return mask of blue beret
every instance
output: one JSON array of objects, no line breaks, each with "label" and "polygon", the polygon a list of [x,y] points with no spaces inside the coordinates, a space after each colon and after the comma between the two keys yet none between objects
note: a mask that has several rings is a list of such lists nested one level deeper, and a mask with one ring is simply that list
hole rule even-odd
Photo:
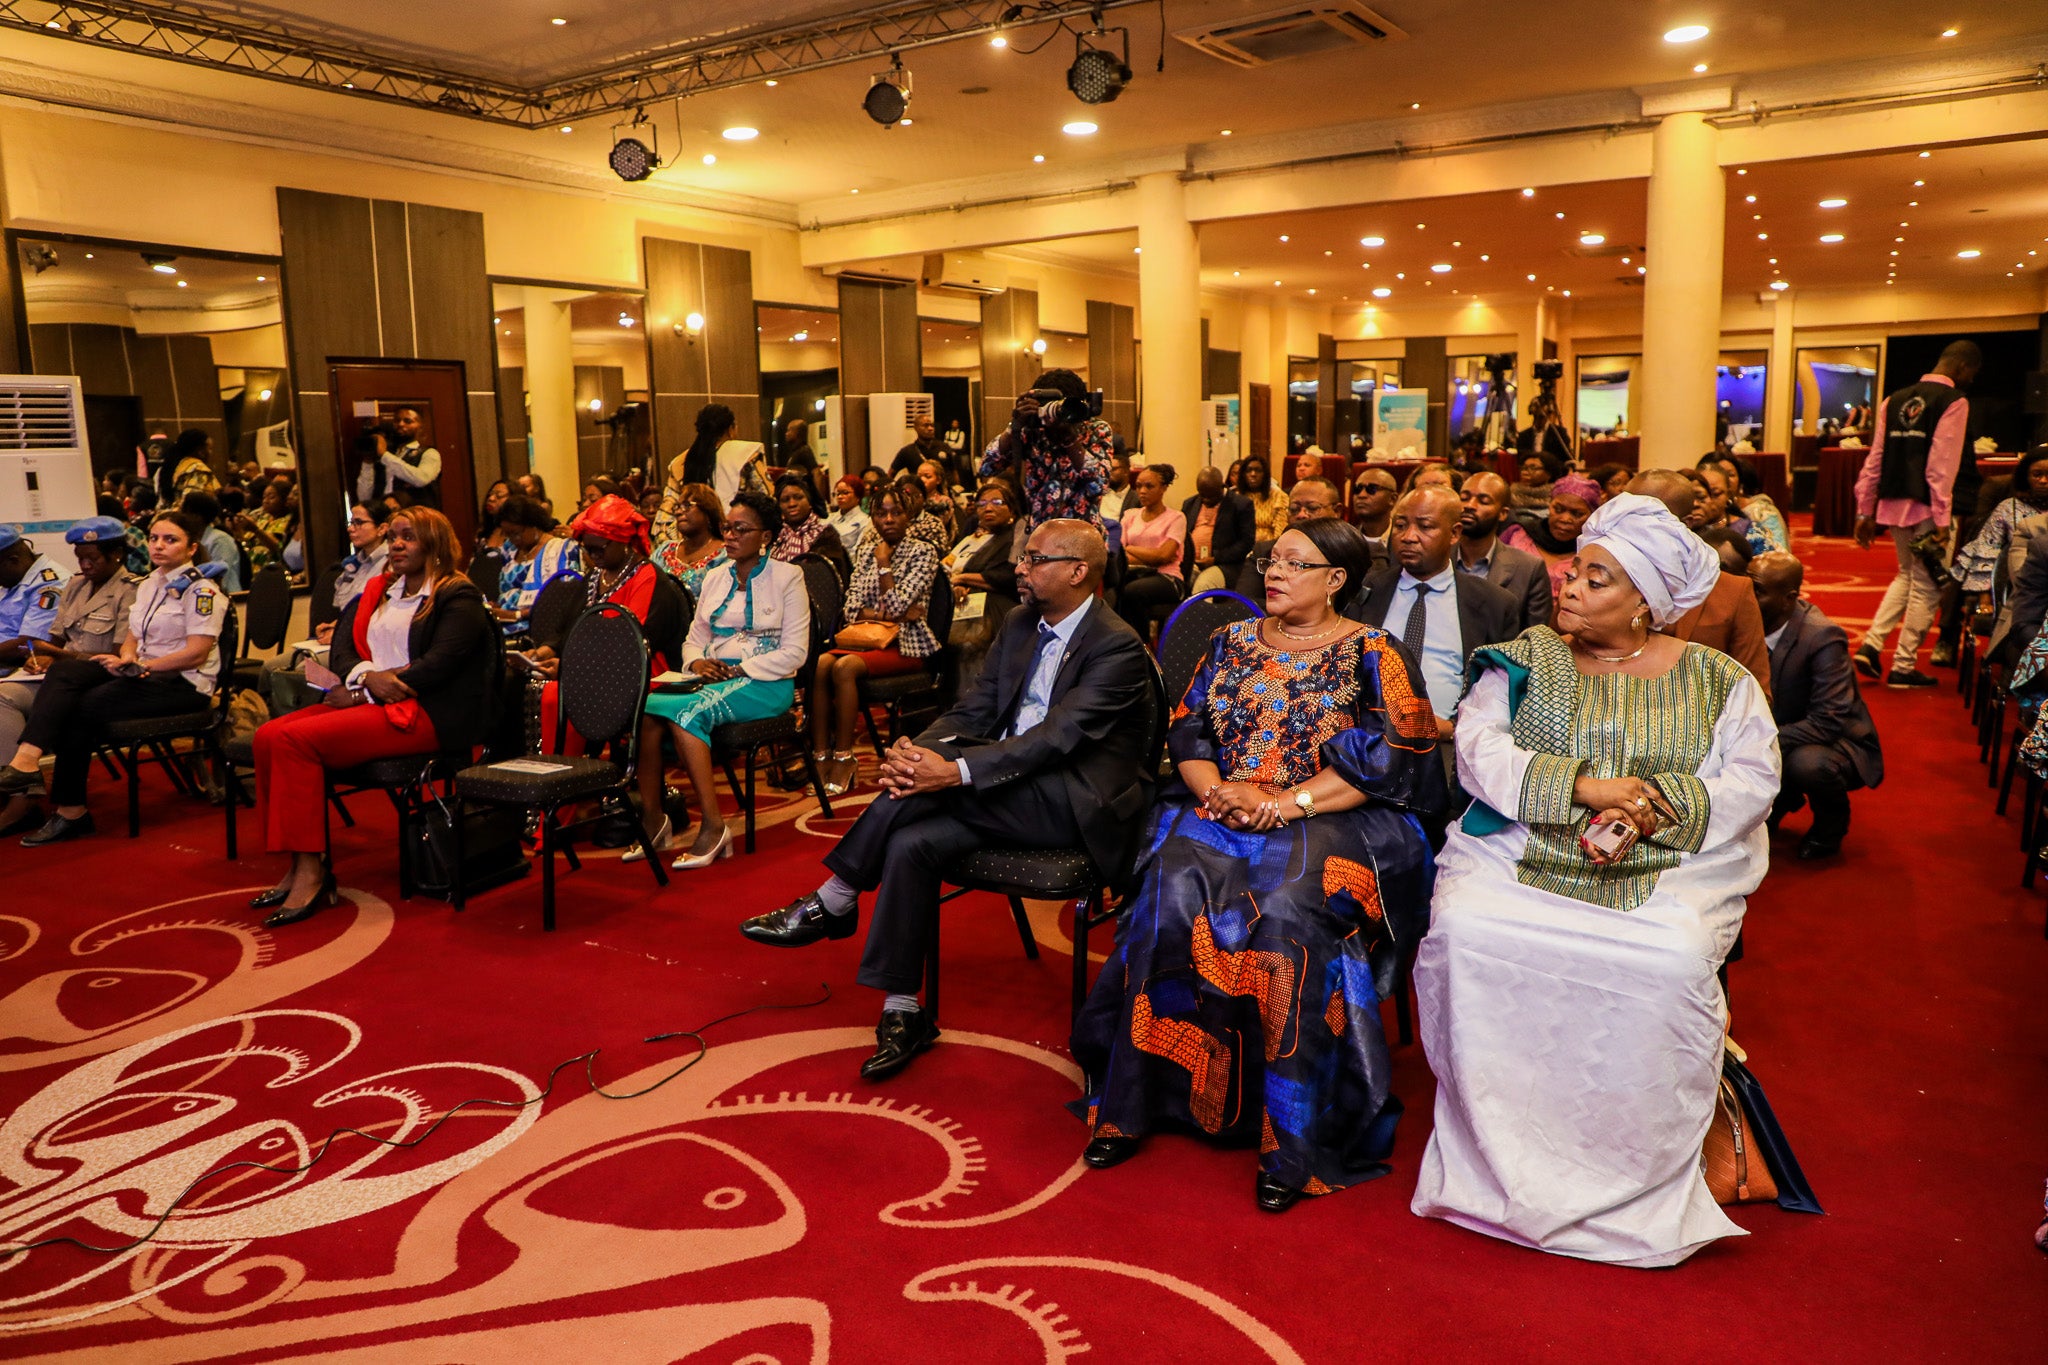
[{"label": "blue beret", "polygon": [[0,525],[0,553],[10,549],[22,539],[20,533],[11,527]]},{"label": "blue beret", "polygon": [[124,523],[114,517],[100,516],[82,521],[71,527],[65,534],[66,542],[73,545],[125,541],[126,529]]}]

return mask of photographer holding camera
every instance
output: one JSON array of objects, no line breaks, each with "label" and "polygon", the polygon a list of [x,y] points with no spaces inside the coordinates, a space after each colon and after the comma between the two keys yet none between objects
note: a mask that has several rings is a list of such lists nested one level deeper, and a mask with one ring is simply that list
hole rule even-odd
[{"label": "photographer holding camera", "polygon": [[1098,507],[1106,486],[1113,441],[1112,428],[1099,417],[1100,401],[1089,393],[1084,382],[1070,370],[1056,369],[1042,373],[1017,401],[1010,426],[985,451],[979,472],[982,480],[1003,476],[1022,488],[1027,506],[1027,529],[1053,519],[1078,519],[1101,529]]}]

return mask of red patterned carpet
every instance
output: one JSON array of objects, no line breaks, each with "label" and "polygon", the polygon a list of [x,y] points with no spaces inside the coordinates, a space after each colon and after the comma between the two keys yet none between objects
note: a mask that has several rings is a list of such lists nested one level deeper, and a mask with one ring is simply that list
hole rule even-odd
[{"label": "red patterned carpet", "polygon": [[[2048,1262],[2029,1243],[2048,1170],[2045,895],[2019,890],[2015,822],[1995,819],[1964,713],[1947,687],[1937,694],[1872,693],[1893,777],[1857,800],[1854,832],[1838,866],[1780,863],[1754,901],[1732,993],[1737,1028],[1829,1214],[1811,1218],[1753,1205],[1733,1214],[1750,1232],[1665,1273],[1613,1270],[1524,1251],[1407,1213],[1430,1111],[1431,1077],[1418,1047],[1398,1051],[1396,1087],[1409,1106],[1391,1177],[1270,1217],[1252,1206],[1250,1155],[1164,1138],[1109,1174],[1083,1171],[1066,1035],[1067,941],[1042,916],[1043,959],[1025,962],[1002,903],[976,896],[948,908],[946,1041],[891,1084],[858,1082],[878,1001],[852,984],[857,942],[779,953],[742,941],[733,924],[815,883],[827,828],[784,812],[759,849],[656,891],[647,872],[598,856],[562,881],[562,928],[542,935],[534,880],[483,896],[462,916],[429,899],[397,904],[390,817],[367,798],[337,847],[352,906],[270,934],[241,905],[279,870],[263,855],[222,862],[218,814],[147,783],[144,835],[0,855],[0,1234],[120,1243],[148,1229],[172,1191],[234,1159],[294,1164],[338,1125],[409,1139],[461,1098],[529,1099],[559,1061],[597,1047],[596,1077],[615,1093],[649,1086],[695,1053],[690,1040],[642,1041],[750,1007],[832,999],[815,1009],[761,1011],[711,1029],[704,1062],[642,1099],[597,1098],[572,1066],[542,1106],[466,1110],[410,1151],[345,1139],[304,1177],[241,1171],[204,1188],[143,1251],[114,1257],[47,1249],[0,1266],[0,1356],[86,1361],[604,1359],[612,1365],[902,1362],[1521,1360],[2038,1360],[2048,1333]],[[1866,619],[1887,573],[1882,557],[1824,541],[1812,556],[1815,597],[1844,622]],[[102,822],[116,823],[118,796],[98,791]]]}]

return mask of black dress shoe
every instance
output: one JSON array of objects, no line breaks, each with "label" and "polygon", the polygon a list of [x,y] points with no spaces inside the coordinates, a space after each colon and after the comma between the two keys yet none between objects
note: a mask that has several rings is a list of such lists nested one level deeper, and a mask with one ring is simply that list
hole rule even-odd
[{"label": "black dress shoe", "polygon": [[265,927],[278,928],[306,920],[321,910],[337,904],[339,900],[334,874],[330,871],[324,876],[322,885],[314,897],[303,906],[293,907],[287,904],[264,920]]},{"label": "black dress shoe", "polygon": [[20,840],[22,847],[37,847],[93,834],[96,830],[90,812],[75,819],[65,817],[60,814],[54,814],[37,829]]},{"label": "black dress shoe", "polygon": [[1835,857],[1840,853],[1842,840],[1838,837],[1815,836],[1810,834],[1801,841],[1796,850],[1796,858],[1802,861],[1819,860]]},{"label": "black dress shoe", "polygon": [[1083,1159],[1089,1167],[1099,1170],[1106,1170],[1118,1165],[1135,1155],[1140,1145],[1138,1139],[1120,1136],[1096,1137],[1084,1148]]},{"label": "black dress shoe", "polygon": [[940,1032],[923,1009],[912,1011],[885,1011],[876,1029],[878,1050],[861,1065],[860,1073],[865,1080],[883,1080],[903,1070],[916,1055],[930,1047],[940,1037]]},{"label": "black dress shoe", "polygon": [[40,792],[45,788],[41,771],[23,772],[10,766],[0,769],[0,796],[10,796],[21,793]]},{"label": "black dress shoe", "polygon": [[823,939],[843,939],[851,936],[858,928],[858,909],[842,914],[831,914],[816,893],[807,893],[786,907],[742,921],[741,933],[753,941],[780,947],[804,946]]},{"label": "black dress shoe", "polygon": [[37,829],[46,821],[40,806],[32,805],[24,815],[4,826],[0,826],[0,837],[25,834]]},{"label": "black dress shoe", "polygon": [[1277,1178],[1261,1171],[1255,1181],[1255,1193],[1257,1204],[1262,1210],[1273,1213],[1284,1213],[1303,1197],[1302,1191],[1283,1183]]}]

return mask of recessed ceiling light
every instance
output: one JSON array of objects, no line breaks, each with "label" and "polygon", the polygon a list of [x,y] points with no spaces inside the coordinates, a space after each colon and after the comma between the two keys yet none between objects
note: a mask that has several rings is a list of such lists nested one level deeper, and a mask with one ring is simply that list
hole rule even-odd
[{"label": "recessed ceiling light", "polygon": [[1327,249],[1322,253],[1327,257],[1334,255],[1333,251]]},{"label": "recessed ceiling light", "polygon": [[1042,154],[1035,154],[1033,158],[1034,163],[1043,163],[1046,157]]},{"label": "recessed ceiling light", "polygon": [[904,117],[899,120],[899,126],[913,126],[913,119],[909,117]]},{"label": "recessed ceiling light", "polygon": [[1844,240],[1844,235],[1839,233],[1822,234],[1819,240],[1823,243],[1838,243]]},{"label": "recessed ceiling light", "polygon": [[1819,201],[1818,206],[1823,209],[1834,209],[1845,207],[1848,201],[1844,198],[1834,197]]},{"label": "recessed ceiling light", "polygon": [[178,274],[176,266],[164,261],[159,261],[151,265],[151,269],[157,273],[173,275]]},{"label": "recessed ceiling light", "polygon": [[1098,125],[1092,122],[1083,120],[1066,122],[1062,127],[1063,133],[1072,136],[1085,136],[1094,134],[1098,129]]},{"label": "recessed ceiling light", "polygon": [[1923,151],[1918,154],[1920,159],[1926,159],[1932,156],[1930,151]]},{"label": "recessed ceiling light", "polygon": [[737,125],[725,128],[722,132],[722,137],[727,140],[738,142],[750,141],[758,137],[759,129],[749,126]]},{"label": "recessed ceiling light", "polygon": [[1707,36],[1710,31],[1706,25],[1692,24],[1674,28],[1665,32],[1663,38],[1667,43],[1682,44],[1693,42]]},{"label": "recessed ceiling light", "polygon": [[1565,297],[1570,297],[1572,292],[1570,289],[1564,289],[1561,294]]},{"label": "recessed ceiling light", "polygon": [[1594,247],[1604,244],[1606,240],[1604,234],[1594,233],[1584,233],[1578,238],[1580,245],[1587,247]]},{"label": "recessed ceiling light", "polygon": [[569,125],[563,125],[559,131],[564,134],[569,134],[573,132],[573,127]]},{"label": "recessed ceiling light", "polygon": [[1761,214],[1752,214],[1752,221],[1761,221]]},{"label": "recessed ceiling light", "polygon": [[1311,287],[1307,292],[1312,296],[1317,294],[1317,288]]},{"label": "recessed ceiling light", "polygon": [[763,83],[769,88],[774,88],[779,86],[779,81],[774,79],[768,79]]},{"label": "recessed ceiling light", "polygon": [[1896,257],[1900,254],[1898,250],[1894,249],[1889,253],[1891,257]]},{"label": "recessed ceiling light", "polygon": [[1746,168],[1738,168],[1735,173],[1739,176],[1746,176],[1747,172]]},{"label": "recessed ceiling light", "polygon": [[1413,111],[1418,110],[1423,106],[1418,102],[1411,102],[1409,108]]},{"label": "recessed ceiling light", "polygon": [[1281,234],[1278,240],[1283,243],[1286,243],[1290,241],[1290,236],[1287,234]]},{"label": "recessed ceiling light", "polygon": [[1924,187],[1925,183],[1924,179],[1916,179],[1913,183],[1915,187]]},{"label": "recessed ceiling light", "polygon": [[1631,258],[1627,256],[1623,256],[1621,259],[1621,263],[1626,264],[1632,264]]},{"label": "recessed ceiling light", "polygon": [[1769,233],[1765,232],[1759,232],[1757,235],[1757,240],[1768,240]]},{"label": "recessed ceiling light", "polygon": [[1908,207],[1918,207],[1919,205],[1918,201],[1909,201]]},{"label": "recessed ceiling light", "polygon": [[1977,249],[1972,248],[1963,250],[1956,252],[1959,259],[1975,259],[1981,255],[1981,251]]},{"label": "recessed ceiling light", "polygon": [[1396,272],[1395,278],[1398,280],[1405,280],[1405,272]]},{"label": "recessed ceiling light", "polygon": [[1384,287],[1377,287],[1371,291],[1374,298],[1389,298],[1392,292],[1390,288]]},{"label": "recessed ceiling light", "polygon": [[1490,262],[1490,254],[1482,254],[1479,258],[1482,262]]},{"label": "recessed ceiling light", "polygon": [[1430,266],[1432,273],[1445,274],[1450,272],[1452,268],[1451,264],[1447,263],[1437,263]]},{"label": "recessed ceiling light", "polygon": [[1133,254],[1142,254],[1142,246],[1133,247]]},{"label": "recessed ceiling light", "polygon": [[1775,280],[1770,283],[1769,287],[1774,290],[1783,290],[1789,288],[1788,282],[1781,280]]},{"label": "recessed ceiling light", "polygon": [[1898,224],[1899,227],[1904,228],[1910,226],[1909,221],[1905,220],[1901,220]]},{"label": "recessed ceiling light", "polygon": [[181,279],[176,282],[178,288],[185,288],[189,287],[189,282],[185,280]]},{"label": "recessed ceiling light", "polygon": [[1939,36],[1944,39],[1958,37],[1959,29],[1953,26],[1943,30]]},{"label": "recessed ceiling light", "polygon": [[565,18],[556,17],[551,19],[550,22],[553,26],[566,26],[569,21]]},{"label": "recessed ceiling light", "polygon": [[1532,273],[1526,276],[1527,282],[1536,282],[1537,276]]},{"label": "recessed ceiling light", "polygon": [[1533,198],[1536,192],[1534,188],[1523,188],[1520,195],[1525,198]]},{"label": "recessed ceiling light", "polygon": [[1233,278],[1238,278],[1242,272],[1233,270],[1232,275]]},{"label": "recessed ceiling light", "polygon": [[1559,211],[1554,214],[1556,219],[1560,220],[1564,219],[1566,215],[1563,211]]},{"label": "recessed ceiling light", "polygon": [[1774,257],[1768,259],[1768,263],[1776,266],[1779,262],[1778,258]]},{"label": "recessed ceiling light", "polygon": [[[256,277],[256,282],[261,283],[267,282],[267,276],[260,275]],[[91,256],[88,252],[87,259],[91,259]]]},{"label": "recessed ceiling light", "polygon": [[1702,74],[1706,72],[1708,68],[1706,63],[1702,62],[1694,65],[1692,69],[1695,74]]},{"label": "recessed ceiling light", "polygon": [[1638,266],[1635,271],[1639,275],[1646,275],[1646,267]]},{"label": "recessed ceiling light", "polygon": [[1902,237],[1895,237],[1894,239],[1895,243],[1903,243],[1905,239]]},{"label": "recessed ceiling light", "polygon": [[1370,248],[1376,248],[1384,245],[1385,240],[1382,236],[1372,235],[1360,239],[1361,245]]},{"label": "recessed ceiling light", "polygon": [[1462,241],[1455,240],[1450,244],[1455,248],[1462,248]]},{"label": "recessed ceiling light", "polygon": [[850,190],[850,194],[857,195],[861,192],[859,188],[854,188]]},{"label": "recessed ceiling light", "polygon": [[1233,130],[1227,128],[1220,130],[1220,136],[1225,137],[1232,136]]},{"label": "recessed ceiling light", "polygon": [[1756,201],[1756,197],[1754,194],[1745,196],[1745,202],[1753,205]]}]

